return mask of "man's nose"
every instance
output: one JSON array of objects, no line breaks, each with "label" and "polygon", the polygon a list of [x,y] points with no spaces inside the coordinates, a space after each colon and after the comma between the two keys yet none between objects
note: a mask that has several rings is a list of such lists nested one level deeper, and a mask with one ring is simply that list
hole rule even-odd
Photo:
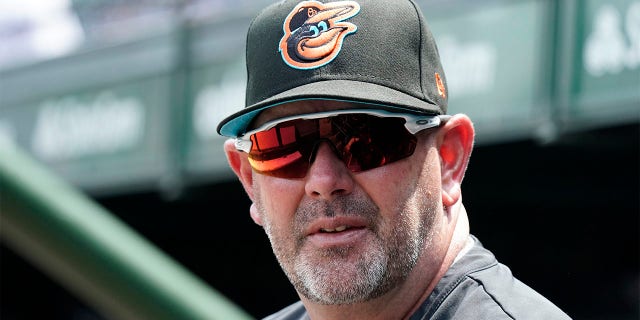
[{"label": "man's nose", "polygon": [[310,197],[331,200],[338,196],[348,194],[353,191],[354,183],[352,173],[334,151],[331,145],[327,141],[319,143],[316,148],[306,179],[305,191]]}]

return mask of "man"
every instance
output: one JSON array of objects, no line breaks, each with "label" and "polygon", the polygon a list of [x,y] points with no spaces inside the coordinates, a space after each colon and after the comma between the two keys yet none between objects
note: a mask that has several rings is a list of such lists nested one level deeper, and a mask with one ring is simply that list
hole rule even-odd
[{"label": "man", "polygon": [[246,108],[224,119],[217,128],[220,134],[230,137],[224,147],[230,166],[238,177],[252,202],[249,214],[266,232],[278,261],[302,300],[269,317],[275,319],[569,319],[567,315],[546,299],[513,277],[507,267],[501,264],[471,235],[460,187],[473,146],[474,130],[471,120],[463,114],[446,116],[448,91],[436,44],[417,5],[409,0],[359,0],[330,2],[304,1],[284,1],[271,5],[255,18],[248,31],[246,57],[248,74]]}]

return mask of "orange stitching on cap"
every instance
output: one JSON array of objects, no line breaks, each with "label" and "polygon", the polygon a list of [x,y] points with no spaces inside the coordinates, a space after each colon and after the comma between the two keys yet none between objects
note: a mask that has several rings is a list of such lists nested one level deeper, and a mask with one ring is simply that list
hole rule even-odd
[{"label": "orange stitching on cap", "polygon": [[436,71],[435,76],[435,78],[438,91],[438,93],[442,98],[446,98],[446,90],[443,82],[439,74]]}]

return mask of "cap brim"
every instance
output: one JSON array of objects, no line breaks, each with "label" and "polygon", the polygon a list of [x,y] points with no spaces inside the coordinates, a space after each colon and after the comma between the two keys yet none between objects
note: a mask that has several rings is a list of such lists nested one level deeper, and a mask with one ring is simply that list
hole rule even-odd
[{"label": "cap brim", "polygon": [[352,102],[371,104],[373,108],[394,111],[404,111],[422,114],[440,114],[440,108],[436,105],[391,88],[384,86],[366,82],[347,80],[326,80],[306,84],[280,93],[247,107],[242,110],[231,115],[221,121],[217,128],[219,134],[230,137],[236,137],[245,133],[255,116],[265,109],[281,104],[299,100],[319,99],[330,100],[340,100]]}]

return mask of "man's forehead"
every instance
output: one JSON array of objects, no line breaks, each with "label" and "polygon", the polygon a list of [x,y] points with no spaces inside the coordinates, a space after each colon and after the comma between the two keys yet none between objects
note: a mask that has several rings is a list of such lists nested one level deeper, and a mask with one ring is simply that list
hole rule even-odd
[{"label": "man's forehead", "polygon": [[299,114],[306,114],[324,111],[344,109],[354,108],[356,104],[344,101],[328,100],[300,100],[298,101],[290,102],[269,108],[263,111],[255,118],[251,127],[255,128],[271,120]]}]

